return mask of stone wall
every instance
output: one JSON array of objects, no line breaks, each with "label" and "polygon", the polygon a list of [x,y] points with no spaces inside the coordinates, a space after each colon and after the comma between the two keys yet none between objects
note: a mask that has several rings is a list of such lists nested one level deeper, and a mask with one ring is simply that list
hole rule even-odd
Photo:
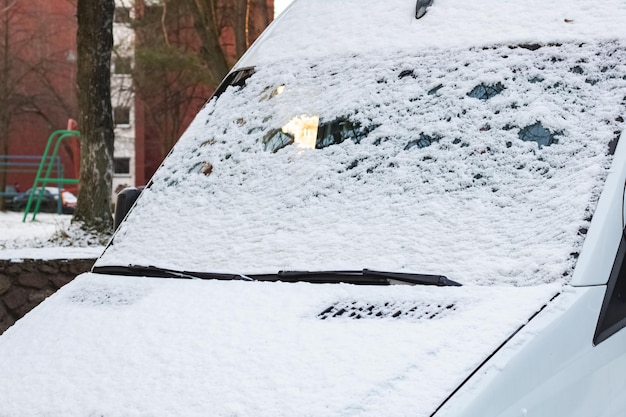
[{"label": "stone wall", "polygon": [[19,319],[62,286],[69,282],[76,276],[91,269],[95,259],[53,260],[36,260],[27,259],[20,261],[0,260],[0,335]]}]

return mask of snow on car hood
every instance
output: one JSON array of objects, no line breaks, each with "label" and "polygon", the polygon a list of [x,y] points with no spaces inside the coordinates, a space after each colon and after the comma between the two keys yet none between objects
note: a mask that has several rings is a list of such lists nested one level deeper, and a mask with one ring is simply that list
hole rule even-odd
[{"label": "snow on car hood", "polygon": [[380,287],[339,284],[273,283],[142,278],[86,274],[79,277],[26,316],[0,338],[0,415],[5,416],[196,416],[282,417],[305,416],[406,416],[427,417],[490,353],[560,290],[556,285],[516,288],[394,286]]}]

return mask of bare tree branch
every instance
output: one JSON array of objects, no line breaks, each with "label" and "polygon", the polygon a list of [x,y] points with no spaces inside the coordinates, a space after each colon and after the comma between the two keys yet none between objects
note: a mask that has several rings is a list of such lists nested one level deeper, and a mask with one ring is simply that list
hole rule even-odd
[{"label": "bare tree branch", "polygon": [[14,0],[11,4],[1,9],[0,8],[0,13],[4,13],[6,12],[17,4],[18,0]]},{"label": "bare tree branch", "polygon": [[169,40],[169,38],[166,24],[167,8],[167,0],[163,0],[163,10],[161,18],[161,26],[166,46],[171,46]]}]

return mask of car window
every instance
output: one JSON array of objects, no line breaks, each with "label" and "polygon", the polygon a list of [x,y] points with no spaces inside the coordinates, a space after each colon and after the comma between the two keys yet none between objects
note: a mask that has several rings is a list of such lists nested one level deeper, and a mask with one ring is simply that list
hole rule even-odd
[{"label": "car window", "polygon": [[604,300],[602,306],[594,338],[594,344],[598,344],[605,340],[626,326],[626,228],[622,234],[619,246],[608,283]]}]

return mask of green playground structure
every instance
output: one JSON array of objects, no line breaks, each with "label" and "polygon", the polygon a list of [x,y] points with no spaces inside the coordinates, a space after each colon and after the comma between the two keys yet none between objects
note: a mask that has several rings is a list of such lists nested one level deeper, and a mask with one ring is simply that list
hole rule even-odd
[{"label": "green playground structure", "polygon": [[[36,200],[31,221],[35,220],[40,208],[42,199],[44,194],[45,187],[50,183],[58,184],[59,188],[63,184],[76,184],[80,181],[75,178],[64,178],[61,171],[57,177],[51,177],[52,171],[52,164],[45,162],[56,159],[61,142],[66,138],[74,136],[80,137],[80,132],[75,130],[55,130],[49,137],[37,171],[36,175],[27,203],[22,221],[25,222],[28,216],[33,200]],[[48,154],[54,141],[53,152],[49,155]],[[42,173],[47,165],[45,173],[42,177]]]}]

